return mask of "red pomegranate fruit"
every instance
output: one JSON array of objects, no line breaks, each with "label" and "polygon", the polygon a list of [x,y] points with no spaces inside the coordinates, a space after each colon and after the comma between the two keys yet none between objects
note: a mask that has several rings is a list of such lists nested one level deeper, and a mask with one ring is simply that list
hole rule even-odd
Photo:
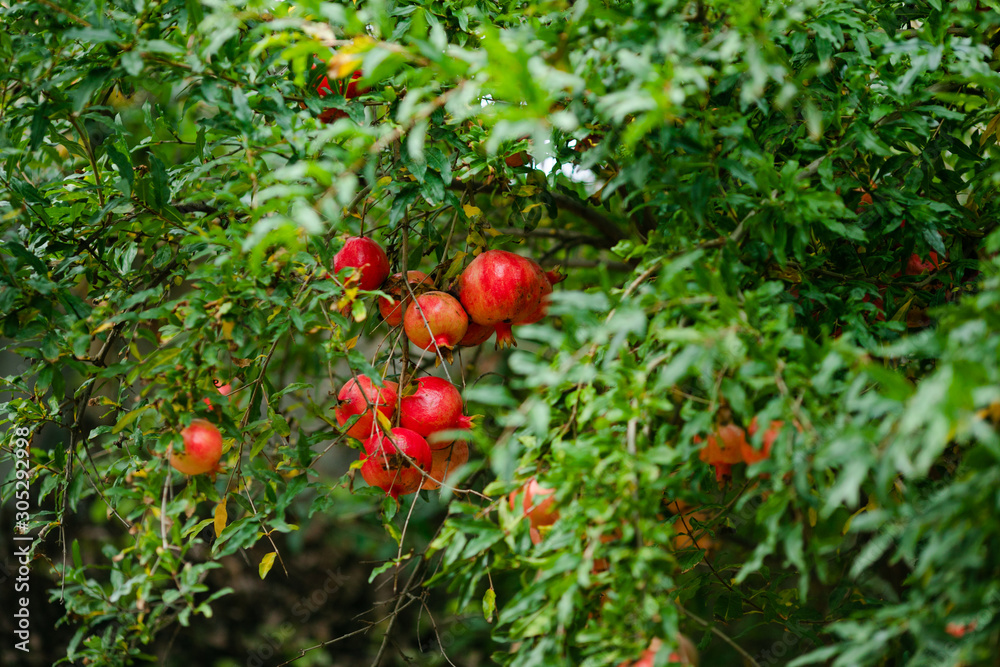
[{"label": "red pomegranate fruit", "polygon": [[510,509],[515,510],[517,496],[523,494],[523,515],[528,518],[532,528],[536,529],[542,526],[547,526],[555,523],[559,516],[558,510],[554,508],[555,501],[554,490],[540,485],[536,478],[532,477],[519,489],[512,492],[509,496]]},{"label": "red pomegranate fruit", "polygon": [[373,406],[388,419],[392,419],[397,403],[398,383],[385,380],[383,388],[376,387],[372,380],[366,376],[358,376],[357,380],[353,378],[343,385],[338,394],[338,404],[335,409],[335,415],[339,425],[343,426],[353,415],[362,415],[345,433],[350,436],[363,441],[372,436],[376,429],[374,413],[370,410]]},{"label": "red pomegranate fruit", "polygon": [[[230,394],[232,390],[231,384],[229,383],[224,384],[219,380],[215,379],[213,382],[218,391],[221,395],[226,396]],[[206,397],[202,399],[206,405],[210,408],[213,408],[213,403],[210,398]]]},{"label": "red pomegranate fruit", "polygon": [[425,350],[443,349],[448,350],[454,348],[465,335],[468,327],[468,316],[459,301],[445,292],[431,291],[417,297],[408,306],[403,317],[403,325],[406,336],[416,346]]},{"label": "red pomegranate fruit", "polygon": [[497,334],[497,348],[515,344],[511,331],[511,324],[532,316],[539,307],[547,281],[540,267],[531,260],[503,250],[488,250],[475,258],[459,277],[457,293],[471,320],[477,324],[494,326]]},{"label": "red pomegranate fruit", "polygon": [[459,347],[472,347],[481,344],[490,338],[495,331],[495,327],[491,325],[483,325],[477,324],[470,320],[466,334],[459,343]]},{"label": "red pomegranate fruit", "polygon": [[[358,89],[357,80],[361,78],[362,74],[360,71],[355,71],[345,85],[344,83],[345,79],[337,80],[336,84],[339,92],[348,100],[353,99],[367,92],[368,88]],[[326,124],[331,123],[340,118],[347,118],[348,114],[343,110],[333,107],[329,107],[320,113],[318,117],[320,121]],[[323,76],[315,88],[320,98],[332,94],[333,89],[327,76]]]},{"label": "red pomegranate fruit", "polygon": [[[678,634],[677,640],[679,649],[670,653],[667,659],[669,664],[678,664],[690,667],[699,667],[699,655],[693,642],[683,634]],[[664,643],[658,638],[654,638],[647,649],[643,653],[638,661],[631,663],[631,667],[654,667],[656,657]],[[630,667],[628,661],[624,661],[617,667]]]},{"label": "red pomegranate fruit", "polygon": [[469,448],[467,442],[457,441],[452,445],[442,449],[432,450],[432,463],[429,476],[425,478],[421,486],[422,490],[433,490],[440,487],[440,482],[445,482],[460,467],[469,461]]},{"label": "red pomegranate fruit", "polygon": [[218,472],[219,468],[218,464],[222,454],[222,436],[218,429],[211,423],[205,420],[196,419],[187,427],[181,431],[184,447],[184,452],[171,452],[170,463],[172,467],[187,475],[193,475]]},{"label": "red pomegranate fruit", "polygon": [[530,324],[540,321],[547,313],[549,299],[548,298],[552,291],[552,286],[565,279],[565,276],[561,275],[558,270],[555,270],[544,273],[545,280],[542,283],[542,290],[538,301],[534,308],[529,313],[512,323],[517,325]]},{"label": "red pomegranate fruit", "polygon": [[343,247],[334,257],[334,272],[339,273],[342,269],[353,268],[361,272],[358,287],[362,290],[373,290],[379,288],[389,274],[390,269],[388,259],[385,252],[379,244],[367,237],[353,237],[347,239]]},{"label": "red pomegranate fruit", "polygon": [[[459,390],[449,381],[439,377],[427,376],[416,379],[400,400],[400,410],[399,423],[401,427],[410,429],[427,438],[437,432],[454,429],[467,429],[471,427],[471,419],[463,414],[463,402]],[[432,448],[447,448],[451,441],[431,444]]]},{"label": "red pomegranate fruit", "polygon": [[939,263],[938,256],[935,251],[929,251],[929,260],[925,261],[917,254],[913,252],[907,262],[906,271],[906,275],[912,276],[925,274],[940,268]]},{"label": "red pomegranate fruit", "polygon": [[416,492],[420,487],[426,473],[430,473],[432,462],[431,451],[424,438],[412,430],[397,427],[392,429],[390,435],[378,434],[364,442],[365,453],[360,457],[364,462],[361,468],[361,474],[369,485],[383,489],[386,493],[398,501],[399,496]]},{"label": "red pomegranate fruit", "polygon": [[[710,434],[707,439],[707,445],[700,451],[699,458],[715,467],[717,481],[721,484],[723,480],[731,475],[732,464],[743,462],[742,448],[746,441],[746,431],[733,423],[719,427],[717,434]],[[701,441],[700,437],[695,439],[695,443]]]},{"label": "red pomegranate fruit", "polygon": [[[382,317],[390,326],[396,327],[402,324],[404,312],[412,300],[399,272],[390,277],[382,289],[391,296],[392,300],[385,297],[380,297],[378,303],[379,310]],[[423,293],[434,288],[433,283],[427,275],[419,271],[407,271],[407,280],[411,290],[418,296]]]}]

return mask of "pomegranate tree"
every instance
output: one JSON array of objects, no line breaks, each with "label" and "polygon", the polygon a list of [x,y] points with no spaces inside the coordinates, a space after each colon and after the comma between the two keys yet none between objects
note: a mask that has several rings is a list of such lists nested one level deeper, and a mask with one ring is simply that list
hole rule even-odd
[{"label": "pomegranate tree", "polygon": [[424,438],[414,431],[404,428],[398,427],[392,429],[389,435],[378,433],[364,442],[361,471],[362,476],[369,485],[383,489],[389,495],[398,501],[399,496],[416,492],[420,487],[425,475],[431,471],[432,461],[431,451]]},{"label": "pomegranate tree", "polygon": [[538,264],[531,260],[510,252],[501,250],[488,250],[476,257],[459,277],[457,292],[462,305],[476,324],[493,326],[497,335],[497,348],[515,344],[511,331],[511,325],[529,320],[536,315],[541,305],[546,287],[551,291],[551,285]]},{"label": "pomegranate tree", "polygon": [[402,273],[397,273],[390,277],[382,289],[393,298],[380,297],[378,303],[379,310],[382,317],[390,326],[396,327],[402,324],[404,311],[412,301],[409,295],[411,289],[416,296],[434,288],[433,283],[427,275],[420,271],[408,271],[406,280],[409,284],[409,291],[403,280]]},{"label": "pomegranate tree", "polygon": [[334,257],[334,272],[339,273],[342,269],[352,268],[361,273],[357,285],[362,290],[374,290],[381,286],[389,274],[390,268],[386,253],[378,243],[367,237],[353,237],[347,239],[343,247]]},{"label": "pomegranate tree", "polygon": [[399,424],[404,428],[410,429],[429,439],[429,443],[432,449],[444,448],[451,444],[451,440],[434,439],[433,435],[438,432],[457,429],[467,429],[471,427],[471,419],[463,414],[463,402],[459,390],[449,381],[440,377],[426,376],[414,380],[400,400],[400,409]]},{"label": "pomegranate tree", "polygon": [[170,464],[176,469],[184,474],[193,475],[218,472],[219,468],[218,464],[222,454],[222,436],[218,429],[211,423],[205,420],[196,419],[188,426],[181,431],[184,447],[184,452],[172,452],[170,458]]},{"label": "pomegranate tree", "polygon": [[335,409],[335,415],[339,425],[343,426],[353,415],[360,415],[359,419],[347,430],[345,434],[360,440],[370,437],[375,429],[375,415],[371,408],[373,407],[388,419],[392,418],[396,407],[398,386],[397,382],[385,381],[383,388],[376,387],[372,380],[366,376],[358,376],[357,380],[352,378],[342,387],[338,394],[338,404]]},{"label": "pomegranate tree", "polygon": [[417,297],[408,306],[403,317],[403,325],[406,336],[416,346],[425,350],[443,349],[450,350],[456,346],[466,334],[468,326],[468,316],[459,301],[445,292],[431,291]]}]

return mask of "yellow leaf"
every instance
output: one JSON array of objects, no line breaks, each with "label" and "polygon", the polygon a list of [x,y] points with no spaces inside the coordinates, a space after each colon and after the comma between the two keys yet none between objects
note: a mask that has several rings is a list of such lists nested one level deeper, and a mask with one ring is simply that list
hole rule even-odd
[{"label": "yellow leaf", "polygon": [[259,574],[261,579],[264,579],[272,567],[276,556],[276,552],[270,552],[263,557],[259,566]]},{"label": "yellow leaf", "polygon": [[379,187],[384,187],[392,182],[392,178],[389,176],[385,176],[377,180],[376,185]]},{"label": "yellow leaf", "polygon": [[810,507],[808,511],[808,517],[809,523],[811,527],[815,527],[817,522],[817,513],[815,508]]},{"label": "yellow leaf", "polygon": [[235,322],[230,320],[222,321],[222,336],[224,340],[231,340]]},{"label": "yellow leaf", "polygon": [[106,321],[94,330],[91,334],[97,334],[110,329],[115,326],[115,323],[110,321]]},{"label": "yellow leaf", "polygon": [[360,458],[350,464],[349,469],[352,470],[358,469],[364,465],[365,459]]},{"label": "yellow leaf", "polygon": [[359,335],[352,338],[345,342],[344,346],[344,350],[350,350],[354,348],[359,339]]},{"label": "yellow leaf", "polygon": [[351,76],[356,71],[360,69],[363,62],[363,55],[355,52],[350,52],[357,47],[352,46],[340,50],[331,58],[327,65],[327,73],[330,78],[341,79]]},{"label": "yellow leaf", "polygon": [[341,310],[355,301],[359,290],[355,287],[351,287],[346,289],[343,296],[337,301],[337,309]]},{"label": "yellow leaf", "polygon": [[375,412],[377,420],[379,424],[385,433],[390,433],[392,429],[392,424],[388,417],[379,410],[376,410]]},{"label": "yellow leaf", "polygon": [[462,206],[465,213],[468,217],[473,217],[481,214],[481,210],[477,207],[467,204]]},{"label": "yellow leaf", "polygon": [[216,537],[219,537],[227,525],[228,517],[226,502],[224,498],[217,506],[214,513],[214,528]]}]

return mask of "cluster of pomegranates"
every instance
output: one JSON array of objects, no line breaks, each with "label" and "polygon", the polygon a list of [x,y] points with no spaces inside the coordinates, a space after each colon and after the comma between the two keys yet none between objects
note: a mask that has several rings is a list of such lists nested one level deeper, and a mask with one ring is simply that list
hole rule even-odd
[{"label": "cluster of pomegranates", "polygon": [[353,268],[360,272],[358,287],[363,290],[381,289],[391,296],[379,298],[379,310],[384,320],[392,327],[402,326],[407,339],[417,347],[445,356],[456,347],[468,347],[483,343],[495,332],[497,348],[515,344],[511,326],[538,322],[546,314],[548,300],[553,285],[564,278],[556,271],[545,272],[531,259],[504,250],[487,250],[476,257],[460,275],[452,292],[439,289],[430,276],[419,271],[408,271],[405,280],[400,272],[389,277],[389,264],[385,251],[371,238],[355,237],[347,240],[334,259],[334,271]]},{"label": "cluster of pomegranates", "polygon": [[[360,290],[381,290],[390,296],[379,297],[378,308],[383,319],[390,327],[402,327],[407,340],[417,347],[447,358],[455,347],[480,345],[496,332],[498,347],[513,343],[512,325],[533,323],[544,317],[553,283],[562,279],[556,272],[545,273],[536,262],[503,250],[487,250],[476,257],[457,279],[453,291],[439,290],[430,276],[417,270],[390,275],[390,264],[383,248],[369,237],[351,237],[334,257],[334,273],[354,269],[351,278]],[[363,442],[361,474],[369,485],[380,487],[394,498],[423,489],[434,489],[469,458],[467,437],[455,437],[471,427],[459,390],[449,381],[435,377],[420,377],[401,390],[396,382],[386,380],[378,387],[368,376],[349,380],[338,393],[337,420],[342,427],[356,417],[345,433]]]},{"label": "cluster of pomegranates", "polygon": [[[362,476],[370,486],[379,487],[395,499],[422,489],[435,489],[469,459],[468,432],[472,424],[471,418],[463,414],[464,408],[459,390],[448,380],[430,376],[419,378],[411,382],[400,397],[398,382],[386,381],[379,387],[368,377],[360,376],[350,380],[341,388],[335,413],[338,422],[342,427],[357,415],[357,420],[346,430],[346,434],[363,442],[364,451],[360,456]],[[398,426],[390,427],[398,407]]]}]

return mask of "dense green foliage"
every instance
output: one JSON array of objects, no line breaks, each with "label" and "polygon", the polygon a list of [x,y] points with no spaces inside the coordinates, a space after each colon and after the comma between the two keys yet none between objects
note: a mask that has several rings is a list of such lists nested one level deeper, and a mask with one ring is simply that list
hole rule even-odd
[{"label": "dense green foliage", "polygon": [[[1000,160],[999,2],[846,0],[649,2],[388,0],[364,3],[164,0],[15,0],[0,9],[0,313],[7,365],[0,370],[5,538],[12,533],[17,428],[30,429],[32,569],[64,616],[59,632],[36,621],[34,655],[75,664],[210,663],[202,651],[214,624],[238,623],[231,607],[242,571],[274,587],[311,559],[346,553],[375,591],[335,635],[277,604],[247,633],[281,637],[265,664],[341,664],[499,665],[596,667],[634,661],[655,636],[674,647],[679,630],[696,641],[705,665],[994,665],[1000,642]],[[517,349],[471,348],[439,367],[382,322],[372,299],[327,273],[346,233],[381,241],[395,271],[419,268],[447,283],[483,248],[512,249],[566,273],[542,322],[515,328]],[[446,489],[392,500],[354,475],[360,443],[342,435],[333,416],[337,390],[353,373],[388,379],[447,372],[478,418],[472,459]],[[749,425],[785,422],[768,459],[721,478],[699,455],[709,434],[726,423]],[[226,442],[222,475],[186,478],[167,464],[166,453],[194,417],[218,423]],[[554,490],[560,518],[535,541],[509,494],[533,476]],[[316,94],[333,55],[336,74],[363,71],[361,97]],[[216,665],[250,664],[239,641],[210,656]],[[340,636],[359,631],[351,655],[338,654]],[[327,125],[316,117],[333,106],[347,114]],[[232,395],[216,395],[215,379],[233,382]]]}]

